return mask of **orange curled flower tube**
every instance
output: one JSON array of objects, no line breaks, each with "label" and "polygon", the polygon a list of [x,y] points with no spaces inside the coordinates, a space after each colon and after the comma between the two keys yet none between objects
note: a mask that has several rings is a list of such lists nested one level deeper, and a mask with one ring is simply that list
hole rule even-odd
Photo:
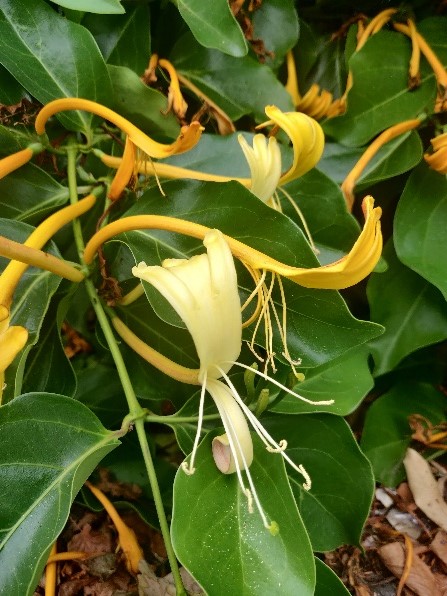
[{"label": "orange curled flower tube", "polygon": [[26,148],[4,158],[0,160],[0,179],[17,169],[24,165],[36,154],[40,153],[44,149],[40,143],[35,143]]},{"label": "orange curled flower tube", "polygon": [[[364,199],[362,206],[365,217],[365,225],[359,237],[350,252],[343,258],[331,264],[309,269],[290,266],[280,262],[259,251],[248,246],[230,236],[224,236],[233,255],[255,270],[267,270],[278,274],[304,287],[326,289],[342,289],[354,285],[371,273],[380,258],[382,247],[382,237],[380,225],[381,208],[374,208],[374,199],[369,196]],[[203,240],[210,228],[203,225],[172,217],[152,215],[138,215],[126,217],[109,224],[96,233],[87,244],[84,253],[84,259],[87,264],[91,263],[99,247],[109,239],[123,232],[139,229],[159,229],[183,234]]]},{"label": "orange curled flower tube", "polygon": [[35,125],[36,132],[40,135],[44,134],[47,121],[52,116],[63,111],[78,110],[83,110],[97,115],[113,123],[124,132],[135,145],[150,156],[156,158],[163,158],[175,154],[184,152],[194,147],[200,138],[203,128],[198,121],[193,121],[190,125],[182,127],[179,135],[173,143],[169,144],[162,144],[152,139],[129,121],[112,110],[104,106],[93,101],[79,98],[64,98],[62,99],[54,100],[43,107],[36,118]]}]

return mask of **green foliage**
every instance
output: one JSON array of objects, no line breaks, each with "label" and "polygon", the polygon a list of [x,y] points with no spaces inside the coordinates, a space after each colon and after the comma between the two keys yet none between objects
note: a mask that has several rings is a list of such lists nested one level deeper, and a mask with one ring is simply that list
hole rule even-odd
[{"label": "green foliage", "polygon": [[[116,501],[118,509],[132,509],[163,534],[178,594],[181,590],[176,557],[210,596],[233,594],[347,595],[345,586],[315,554],[348,544],[361,545],[361,531],[369,513],[375,481],[394,487],[405,477],[402,461],[408,446],[417,446],[429,458],[439,454],[413,442],[409,416],[420,415],[433,425],[445,423],[445,350],[447,334],[446,175],[429,168],[423,155],[432,152],[429,141],[445,132],[445,117],[436,103],[437,83],[432,68],[422,55],[420,87],[407,88],[411,41],[392,26],[408,17],[400,12],[357,51],[358,24],[348,25],[360,10],[373,17],[378,8],[372,2],[308,2],[297,8],[292,0],[265,0],[261,3],[185,0],[175,2],[3,0],[0,7],[0,154],[3,159],[33,144],[33,159],[10,172],[9,159],[0,161],[0,236],[22,243],[50,216],[94,190],[97,200],[89,212],[54,231],[41,249],[86,275],[78,284],[41,268],[27,267],[7,300],[0,275],[0,316],[0,357],[1,367],[8,349],[7,326],[24,326],[28,340],[0,377],[0,482],[4,493],[0,510],[0,587],[13,596],[33,596],[51,546],[63,530],[73,501],[98,512],[98,502],[82,486],[86,479],[98,480],[97,466],[106,467],[116,481],[140,486],[140,498]],[[257,287],[260,304],[255,296],[241,315],[246,324],[238,364],[257,367],[258,375],[225,361],[234,408],[244,407],[254,447],[253,463],[238,474],[223,474],[215,464],[211,441],[228,421],[206,391],[200,409],[203,346],[163,294],[145,281],[139,298],[129,304],[120,299],[139,285],[131,269],[142,261],[156,268],[166,259],[204,259],[203,235],[192,223],[212,229],[289,267],[342,269],[353,246],[351,267],[369,280],[340,291],[304,286],[268,273],[260,295],[262,269],[243,258],[235,261],[241,305]],[[319,118],[326,136],[323,156],[314,168],[277,190],[278,211],[250,192],[251,171],[237,139],[241,133],[251,145],[256,132],[277,137],[284,175],[298,150],[299,163],[307,157],[306,132],[299,128],[292,148],[286,134],[269,125],[257,131],[269,104],[293,112],[293,99],[285,87],[288,51],[294,56],[300,94],[330,92],[336,100],[344,94],[349,71],[353,78],[344,113],[316,114],[316,102],[303,108]],[[100,159],[122,156],[127,133],[109,120],[80,109],[54,113],[40,138],[32,126],[42,104],[63,98],[89,99],[115,111],[156,141],[169,158],[156,160],[139,151],[123,177],[123,194],[114,202],[106,196],[116,172]],[[361,199],[370,193],[382,210],[383,256],[372,273],[363,251]],[[351,213],[340,185],[381,131],[416,116],[421,124],[384,144],[356,177],[354,206]],[[447,62],[447,18],[434,15],[431,2],[412,3],[418,29],[443,64]],[[110,324],[118,316],[139,339],[173,362],[135,352]],[[198,119],[205,130],[196,146],[173,156],[171,144],[188,136],[187,124]],[[82,258],[84,247],[97,230],[111,225],[119,232],[106,239],[87,266]],[[155,64],[152,53],[173,63],[187,107],[186,114],[175,112],[176,77]],[[183,290],[199,310],[207,303],[206,289],[196,300],[197,281],[192,274]],[[153,177],[158,163],[197,171],[189,176],[172,173]],[[193,370],[191,383],[179,382],[177,364]],[[195,447],[195,473],[188,476],[178,462],[189,462]],[[287,459],[306,470],[313,486],[305,491],[303,478]],[[152,216],[152,224],[122,226],[138,216]],[[187,234],[170,231],[180,219],[190,223]],[[259,508],[279,531],[265,529]],[[218,134],[223,121],[234,124],[228,135]],[[217,175],[245,179],[241,182],[212,180]],[[217,354],[226,342],[225,333],[215,341]],[[211,181],[194,180],[196,174],[211,174]],[[0,274],[9,260],[0,255]],[[259,440],[260,424],[269,448]],[[251,502],[240,483],[250,487]],[[214,333],[202,322],[202,334]],[[270,166],[257,162],[264,175]]]}]

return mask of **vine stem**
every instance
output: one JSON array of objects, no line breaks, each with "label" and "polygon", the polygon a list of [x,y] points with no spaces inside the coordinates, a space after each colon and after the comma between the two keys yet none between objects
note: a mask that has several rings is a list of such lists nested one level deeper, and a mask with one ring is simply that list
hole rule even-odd
[{"label": "vine stem", "polygon": [[[143,419],[144,411],[140,405],[135,394],[128,372],[108,318],[97,295],[96,289],[92,281],[87,278],[84,280],[85,286],[116,367],[128,405],[130,415],[136,418],[135,425],[148,476],[165,545],[176,589],[177,596],[187,596],[181,577],[177,560],[173,549],[168,522],[164,508],[153,460],[149,447]],[[67,166],[70,200],[72,204],[78,201],[76,177],[76,168],[77,146],[73,143],[67,147],[67,156],[68,162]],[[72,221],[75,242],[80,260],[84,265],[83,254],[85,245],[83,238],[81,225],[78,219]]]}]

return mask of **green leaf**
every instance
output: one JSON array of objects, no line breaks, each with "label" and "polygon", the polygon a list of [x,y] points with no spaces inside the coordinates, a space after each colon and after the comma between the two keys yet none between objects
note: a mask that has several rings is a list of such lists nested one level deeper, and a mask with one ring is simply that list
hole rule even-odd
[{"label": "green leaf", "polygon": [[0,216],[4,218],[34,224],[40,223],[43,218],[57,208],[62,206],[67,202],[69,197],[68,188],[62,186],[50,175],[32,163],[29,163],[0,180]]},{"label": "green leaf", "polygon": [[326,120],[324,124],[325,132],[347,146],[362,146],[380,132],[394,124],[416,117],[429,104],[435,100],[436,86],[432,72],[424,63],[421,67],[421,86],[410,92],[407,85],[408,73],[408,65],[410,57],[410,45],[406,37],[397,32],[381,31],[371,37],[360,51],[353,54],[349,62],[353,75],[354,84],[348,95],[346,113],[338,117]]},{"label": "green leaf", "polygon": [[18,104],[24,97],[26,93],[22,86],[7,69],[0,64],[0,103],[7,106],[9,105]]},{"label": "green leaf", "polygon": [[334,572],[318,558],[315,558],[316,570],[316,587],[314,596],[337,596],[347,596],[350,594],[342,582]]},{"label": "green leaf", "polygon": [[20,130],[13,128],[7,128],[6,126],[0,125],[0,156],[6,156],[25,148],[31,143],[37,141],[37,135],[34,135],[26,129]]},{"label": "green leaf", "polygon": [[356,190],[360,191],[365,188],[379,182],[404,173],[414,168],[421,160],[423,151],[421,141],[418,133],[414,131],[410,131],[401,135],[389,142],[383,147],[379,151],[367,166],[356,184]]},{"label": "green leaf", "polygon": [[411,442],[412,431],[408,423],[408,416],[418,414],[426,417],[433,425],[445,421],[445,396],[428,384],[416,383],[403,383],[395,386],[371,405],[368,410],[362,434],[361,447],[371,463],[377,480],[387,486],[393,487],[400,483],[405,477],[405,472],[402,462],[406,451]]},{"label": "green leaf", "polygon": [[[359,544],[362,529],[369,512],[374,489],[374,480],[369,462],[360,450],[349,426],[342,418],[326,414],[291,417],[280,415],[260,419],[268,431],[278,442],[284,438],[287,442],[286,453],[296,465],[302,464],[312,480],[312,487],[310,491],[303,490],[303,477],[290,468],[287,469],[293,492],[296,498],[302,518],[312,543],[313,550],[320,551],[332,550],[345,543]],[[279,459],[280,455],[272,454]]]},{"label": "green leaf", "polygon": [[[318,257],[321,264],[331,263],[343,257],[353,246],[360,233],[359,226],[354,217],[347,211],[346,202],[339,186],[315,168],[302,177],[285,186],[286,191],[290,194],[303,214],[313,240],[319,252]],[[282,193],[278,192],[283,208],[283,212],[296,222],[304,231],[301,221],[294,208]]]},{"label": "green leaf", "polygon": [[180,127],[173,113],[165,114],[167,107],[167,98],[158,91],[147,86],[142,82],[138,75],[128,68],[123,66],[113,66],[108,66],[113,88],[113,94],[106,104],[125,117],[148,134],[162,140],[171,140],[176,138],[180,131]]},{"label": "green leaf", "polygon": [[[261,251],[265,251],[274,258],[291,265],[308,267],[318,265],[316,259],[298,227],[289,218],[266,206],[238,183],[198,183],[190,181],[172,181],[163,185],[169,200],[160,201],[158,188],[149,189],[124,216],[148,213],[184,218],[222,231]],[[292,357],[302,357],[304,367],[311,367],[323,364],[335,358],[381,333],[381,328],[373,324],[359,321],[352,316],[337,292],[307,289],[283,279],[287,302],[288,322],[288,344]],[[119,236],[130,248],[137,262],[144,261],[155,264],[168,257],[187,258],[194,252],[204,250],[200,242],[184,236],[171,234],[157,230],[131,231]],[[252,288],[247,278],[240,277],[239,281],[244,293],[250,293]],[[278,336],[275,341],[274,349],[279,355],[284,350]],[[276,306],[281,313],[281,304]],[[130,278],[130,270],[125,277]]]},{"label": "green leaf", "polygon": [[[31,347],[38,341],[41,327],[52,297],[61,282],[61,278],[47,271],[39,270],[33,267],[29,267],[22,277],[15,291],[12,305],[10,310],[11,318],[11,325],[20,325],[28,329],[28,341],[26,346],[8,368],[6,372],[6,388],[4,394],[5,402],[22,392],[21,389],[25,363]],[[18,242],[23,242],[34,229],[27,224],[10,220],[0,219],[0,234]],[[52,254],[61,257],[55,246],[52,242],[43,249]],[[0,257],[0,271],[4,269],[8,261]]]},{"label": "green leaf", "polygon": [[302,371],[305,375],[305,380],[295,385],[293,389],[298,394],[313,401],[334,400],[334,404],[329,406],[315,406],[307,404],[292,396],[286,394],[279,402],[274,404],[270,411],[287,414],[297,414],[320,411],[345,416],[349,414],[357,408],[361,401],[373,387],[374,383],[368,364],[369,351],[365,348],[357,350],[354,354],[349,352],[336,360],[315,368]]},{"label": "green leaf", "polygon": [[170,59],[181,74],[193,83],[221,107],[232,120],[237,120],[246,114],[252,114],[260,121],[267,120],[264,111],[265,105],[274,104],[284,111],[293,111],[293,105],[290,96],[269,67],[260,63],[250,56],[242,58],[233,58],[215,50],[209,50],[198,45],[191,35],[184,35],[178,41],[173,48]]},{"label": "green leaf", "polygon": [[90,12],[100,14],[121,14],[125,12],[124,8],[121,4],[120,0],[95,0],[92,4],[91,0],[53,0],[54,3],[58,5],[72,10]]},{"label": "green leaf", "polygon": [[402,262],[438,288],[447,300],[447,266],[445,256],[447,245],[445,234],[445,223],[447,216],[447,177],[429,169],[425,162],[413,172],[408,181],[397,208],[395,219],[395,242],[397,255]]},{"label": "green leaf", "polygon": [[[63,97],[79,97],[101,102],[110,96],[111,90],[107,69],[93,37],[84,27],[71,22],[59,15],[47,4],[42,0],[3,0],[0,12],[0,61],[14,76],[26,90],[42,103]],[[69,130],[81,130],[88,132],[90,128],[91,116],[83,112],[71,112],[58,117]]]},{"label": "green leaf", "polygon": [[190,28],[194,36],[201,45],[207,48],[212,48],[234,57],[241,57],[246,55],[248,50],[247,44],[243,33],[231,11],[228,0],[214,0],[212,5],[205,3],[201,0],[176,0],[176,4],[182,17]]},{"label": "green leaf", "polygon": [[31,596],[41,575],[51,547],[66,522],[73,499],[98,462],[120,442],[106,430],[86,407],[70,398],[49,393],[30,393],[19,397],[0,409],[0,484],[7,489],[8,498],[3,503],[0,515],[0,544],[2,564],[0,568],[0,584],[4,593],[10,596]]},{"label": "green leaf", "polygon": [[210,433],[200,445],[197,453],[195,474],[188,476],[179,468],[174,484],[174,505],[171,531],[174,548],[181,563],[191,572],[207,593],[217,596],[231,594],[253,596],[278,593],[308,596],[314,594],[315,576],[314,564],[310,543],[291,492],[281,456],[267,452],[258,438],[254,438],[254,460],[250,469],[260,502],[268,518],[277,522],[280,533],[273,537],[264,527],[257,509],[250,515],[246,498],[242,493],[236,474],[224,475],[216,468],[211,451],[212,437]]},{"label": "green leaf", "polygon": [[387,272],[373,274],[368,284],[367,290],[372,320],[385,326],[385,333],[370,343],[376,367],[373,373],[377,376],[392,370],[404,357],[422,347],[441,341],[447,337],[447,305],[441,294],[436,288],[402,264],[398,259],[390,242],[385,248],[384,257],[388,264]]},{"label": "green leaf", "polygon": [[134,6],[128,6],[126,14],[109,16],[88,14],[83,18],[82,23],[93,35],[101,51],[105,61],[109,64],[127,67],[141,75],[147,67],[151,51],[150,18],[150,12],[147,4],[138,4]]},{"label": "green leaf", "polygon": [[73,290],[62,298],[57,306],[53,302],[52,309],[47,313],[40,331],[39,342],[31,350],[27,358],[26,367],[23,378],[23,392],[29,391],[55,393],[73,397],[76,391],[77,380],[73,368],[65,353],[61,335],[61,328],[74,293]]},{"label": "green leaf", "polygon": [[293,48],[297,41],[299,33],[299,24],[295,6],[293,0],[264,0],[260,6],[253,13],[253,38],[262,40],[266,53],[265,62],[275,68],[281,65],[287,52]]}]

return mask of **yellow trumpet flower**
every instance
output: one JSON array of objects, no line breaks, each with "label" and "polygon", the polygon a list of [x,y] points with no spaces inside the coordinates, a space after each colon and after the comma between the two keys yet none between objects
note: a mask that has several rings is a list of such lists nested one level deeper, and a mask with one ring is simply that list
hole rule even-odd
[{"label": "yellow trumpet flower", "polygon": [[[265,111],[270,120],[257,127],[260,128],[273,124],[284,130],[290,138],[293,146],[293,162],[291,167],[279,177],[278,185],[281,186],[301,176],[314,167],[321,157],[324,147],[324,134],[320,125],[312,118],[303,113],[291,112],[283,112],[275,106],[266,106]],[[182,178],[206,181],[226,182],[234,179],[250,189],[254,181],[250,178],[245,178],[217,175],[180,167],[169,164],[156,162],[142,162],[138,167],[138,172],[147,175],[152,173],[163,178]],[[99,151],[95,151],[105,165],[116,169],[120,167],[122,159],[107,155]]]},{"label": "yellow trumpet flower", "polygon": [[[368,195],[363,201],[362,207],[365,218],[365,224],[359,237],[351,250],[346,256],[331,264],[309,269],[291,266],[283,263],[229,236],[224,236],[233,255],[255,270],[264,270],[276,273],[304,287],[326,289],[342,289],[354,285],[363,279],[373,270],[379,259],[382,248],[382,237],[380,225],[381,208],[374,208],[374,199]],[[138,215],[126,217],[109,224],[96,233],[88,242],[84,254],[84,259],[87,264],[91,263],[99,247],[106,241],[120,233],[138,229],[160,229],[183,234],[203,240],[209,228],[203,225],[172,217],[152,215]]]},{"label": "yellow trumpet flower", "polygon": [[112,110],[104,106],[93,101],[79,98],[62,98],[48,103],[42,108],[37,117],[35,123],[36,132],[40,135],[44,134],[47,121],[52,116],[63,111],[78,110],[88,111],[101,117],[111,122],[123,131],[136,146],[151,157],[158,158],[164,158],[174,154],[185,152],[193,147],[199,141],[203,128],[198,121],[193,121],[190,125],[182,127],[179,135],[173,143],[169,144],[162,144],[152,139],[129,121]]},{"label": "yellow trumpet flower", "polygon": [[[237,362],[242,346],[242,319],[236,271],[231,251],[223,234],[217,230],[208,230],[203,241],[208,253],[194,256],[189,259],[166,259],[161,266],[147,266],[144,262],[133,268],[133,274],[156,288],[171,305],[183,320],[194,341],[200,364],[200,369],[188,369],[175,363],[148,346],[137,338],[116,316],[111,320],[121,338],[152,364],[179,381],[192,383],[201,386],[198,427],[189,465],[185,461],[181,468],[188,474],[193,474],[195,470],[194,464],[202,426],[205,392],[209,393],[216,404],[225,429],[225,434],[214,439],[212,448],[215,462],[220,471],[227,474],[236,473],[243,493],[247,498],[250,513],[254,501],[266,528],[275,533],[277,525],[267,520],[259,501],[249,469],[253,459],[253,445],[247,419],[269,451],[279,453],[306,479],[305,488],[310,489],[310,479],[303,467],[292,462],[285,452],[286,441],[277,442],[273,439],[241,398],[227,374],[234,365],[247,368],[298,398],[307,401],[265,374]],[[248,483],[248,488],[245,484],[242,472],[244,472]],[[319,404],[329,405],[334,402],[330,400]]]},{"label": "yellow trumpet flower", "polygon": [[444,133],[430,140],[433,150],[433,154],[425,153],[424,158],[430,168],[436,171],[441,174],[447,174],[447,133]]}]

